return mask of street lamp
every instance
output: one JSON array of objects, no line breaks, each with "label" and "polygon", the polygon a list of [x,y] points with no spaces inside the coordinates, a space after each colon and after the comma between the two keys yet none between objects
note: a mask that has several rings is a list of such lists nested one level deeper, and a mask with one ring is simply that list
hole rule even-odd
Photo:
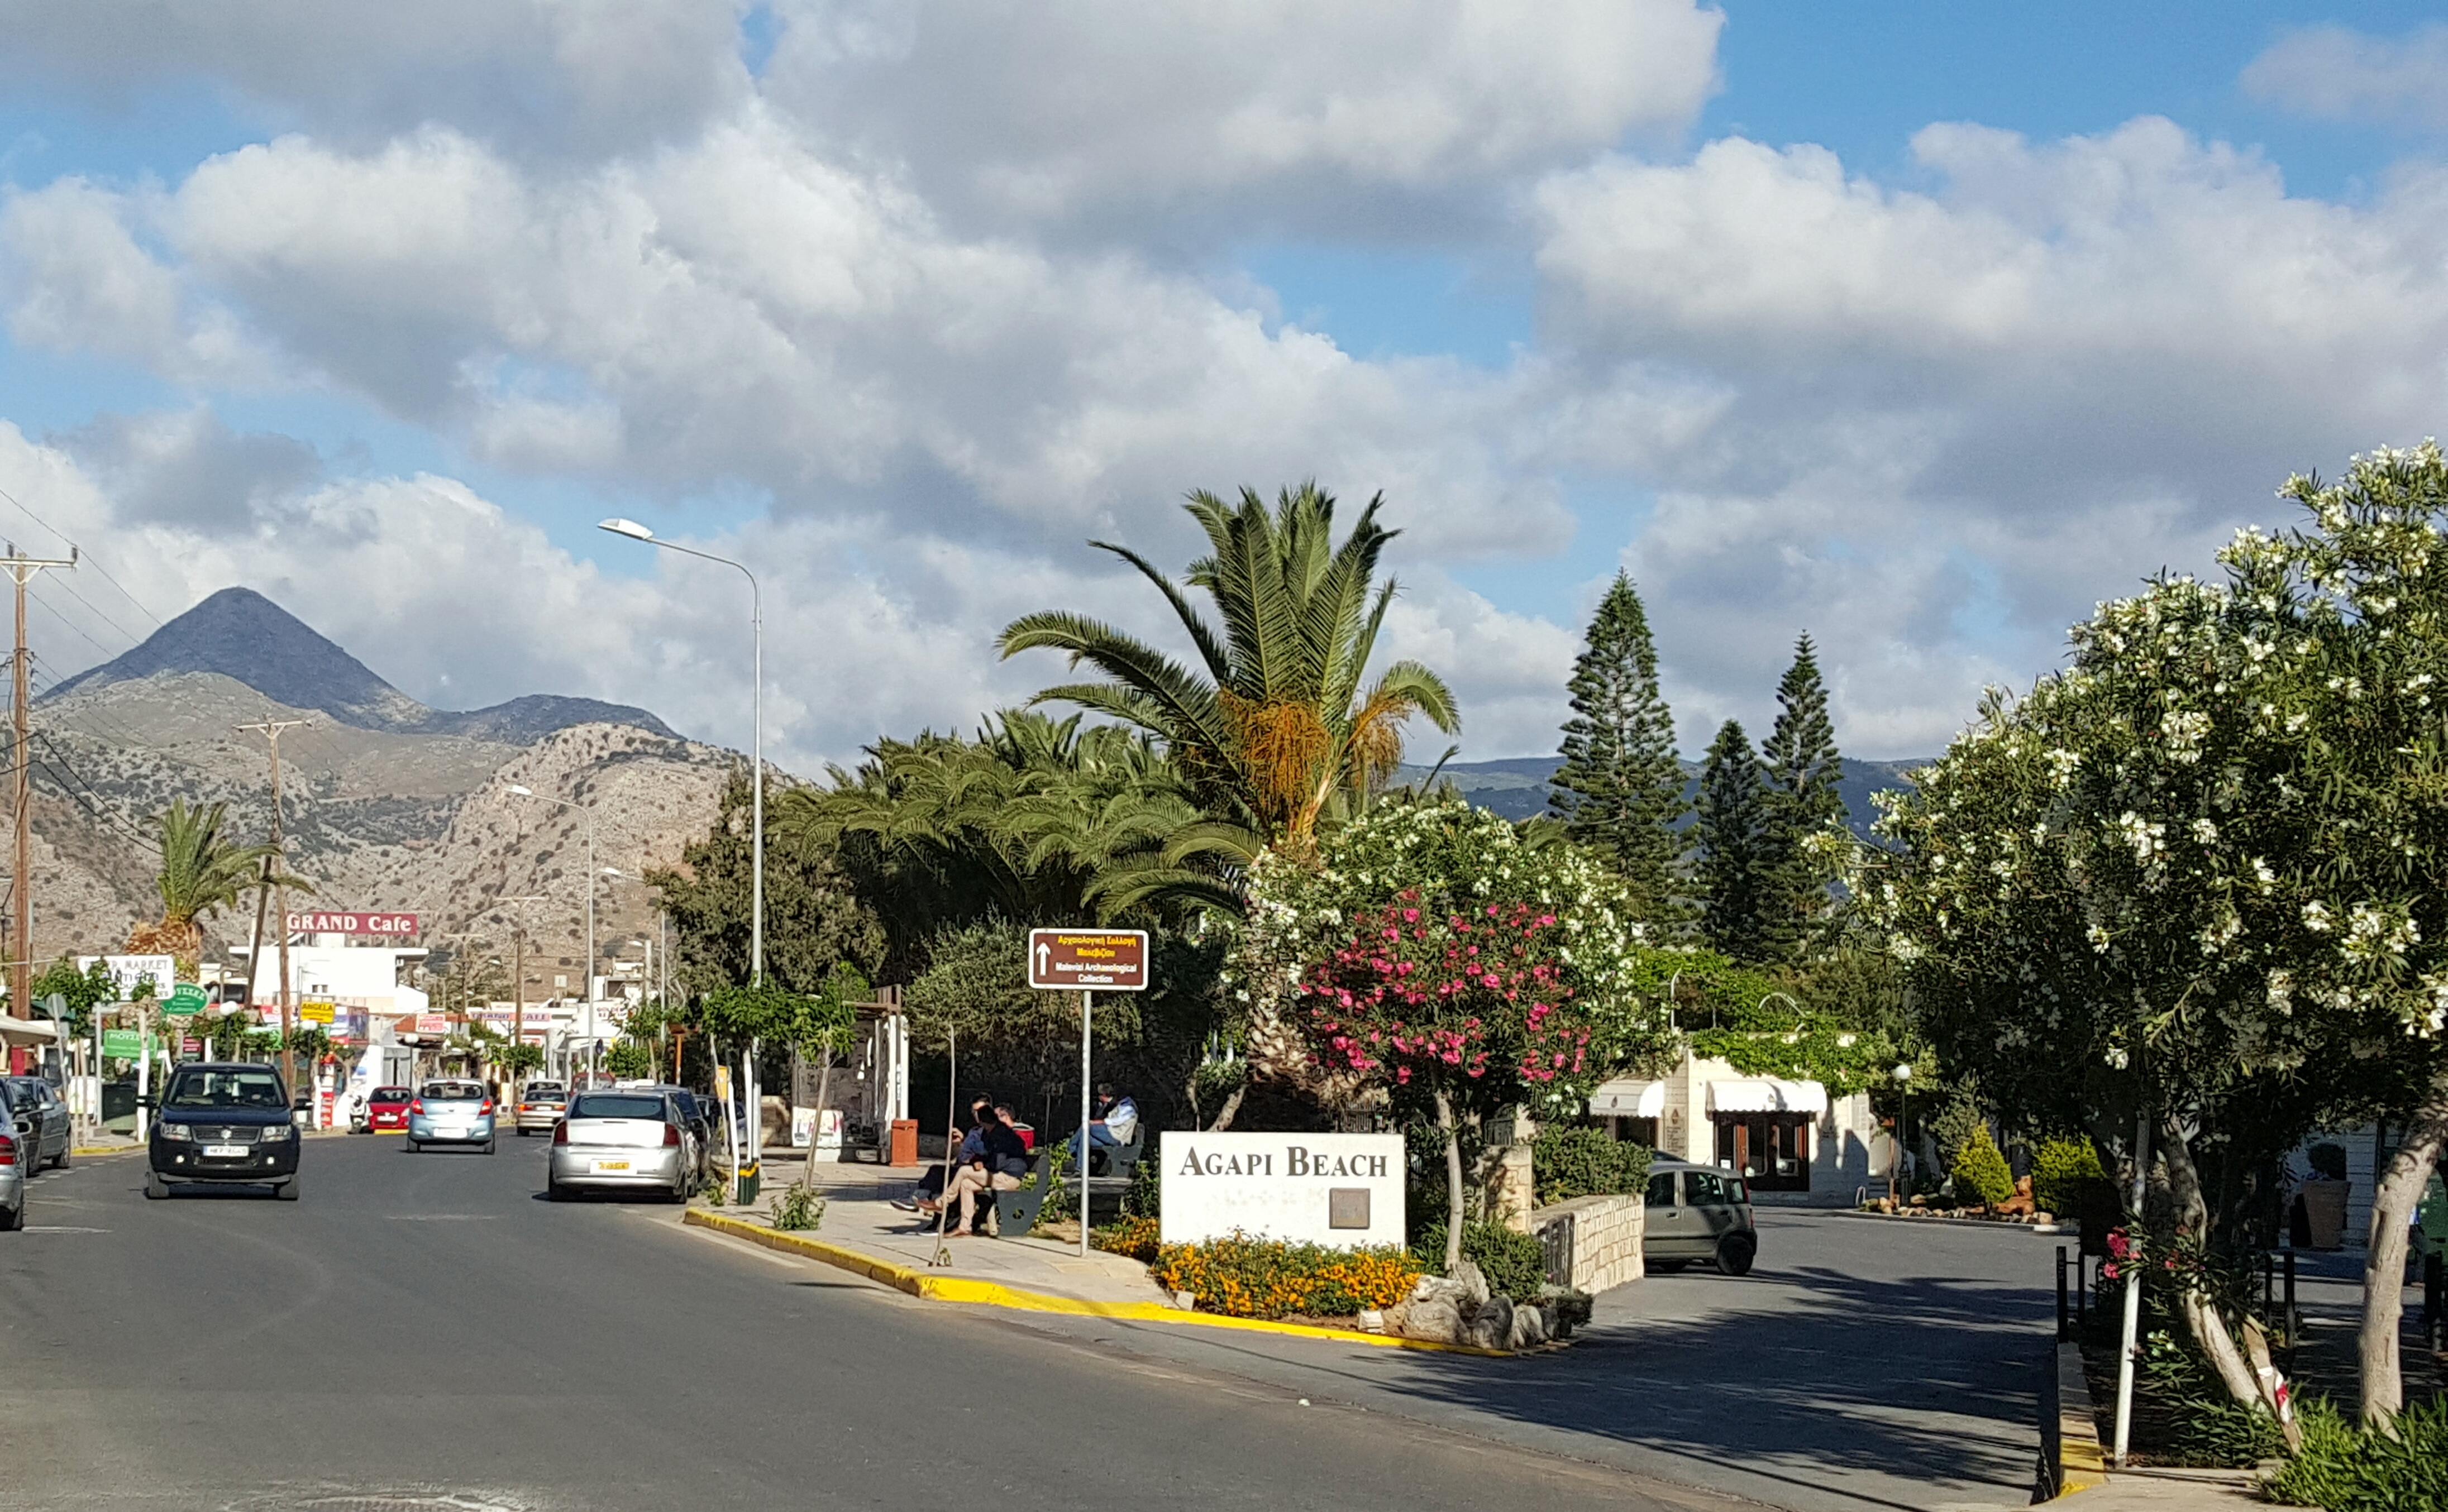
[{"label": "street lamp", "polygon": [[1897,1203],[1897,1179],[1904,1155],[1904,1143],[1911,1067],[1909,1063],[1899,1063],[1891,1073],[1899,1087],[1901,1100],[1890,1162],[1890,1208]]},{"label": "street lamp", "polygon": [[651,529],[634,520],[617,517],[601,520],[598,528],[667,550],[729,566],[742,573],[751,586],[755,687],[752,741],[753,796],[752,831],[752,985],[761,985],[764,963],[764,833],[763,819],[764,778],[761,752],[761,595],[755,574],[740,562],[657,538]]}]

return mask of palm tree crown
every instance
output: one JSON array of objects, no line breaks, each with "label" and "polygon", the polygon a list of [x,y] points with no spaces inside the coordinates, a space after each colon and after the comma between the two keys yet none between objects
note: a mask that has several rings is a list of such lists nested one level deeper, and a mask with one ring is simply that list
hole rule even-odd
[{"label": "palm tree crown", "polygon": [[[244,890],[258,883],[264,861],[277,854],[273,845],[238,845],[223,833],[227,803],[190,807],[183,799],[176,799],[149,822],[161,841],[162,860],[156,880],[163,912],[158,923],[139,926],[131,935],[131,942],[173,954],[183,965],[193,964],[202,944],[199,919],[220,909],[236,905]],[[284,884],[302,887],[298,879],[282,878]]]},{"label": "palm tree crown", "polygon": [[1397,661],[1364,690],[1363,679],[1396,583],[1374,583],[1378,557],[1395,534],[1375,521],[1383,498],[1371,500],[1339,547],[1332,540],[1334,500],[1312,482],[1283,491],[1272,511],[1254,491],[1244,487],[1236,505],[1203,491],[1190,495],[1187,508],[1210,538],[1212,553],[1190,564],[1184,583],[1210,595],[1221,632],[1201,616],[1180,586],[1127,547],[1091,542],[1129,561],[1165,595],[1204,665],[1194,671],[1111,625],[1053,610],[1017,619],[999,637],[1003,655],[1049,647],[1103,673],[1105,680],[1049,687],[1035,701],[1066,701],[1138,727],[1158,738],[1197,800],[1213,816],[1248,824],[1268,841],[1305,851],[1321,815],[1339,794],[1363,794],[1383,782],[1401,758],[1403,724],[1416,712],[1447,733],[1459,728],[1453,697],[1438,675],[1416,661]]}]

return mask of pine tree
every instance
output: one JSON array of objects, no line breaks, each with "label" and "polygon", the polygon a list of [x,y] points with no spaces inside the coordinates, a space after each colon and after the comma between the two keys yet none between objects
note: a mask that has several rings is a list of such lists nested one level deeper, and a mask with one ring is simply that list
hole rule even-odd
[{"label": "pine tree", "polygon": [[1688,811],[1671,712],[1658,690],[1656,654],[1641,600],[1629,576],[1620,572],[1598,606],[1568,686],[1574,716],[1566,725],[1552,803],[1573,839],[1606,852],[1656,920],[1666,919],[1675,908],[1675,867],[1685,844],[1675,826]]},{"label": "pine tree", "polygon": [[1703,900],[1703,930],[1712,945],[1739,960],[1758,961],[1769,952],[1762,851],[1772,826],[1770,793],[1742,725],[1731,719],[1722,726],[1707,754],[1698,790],[1695,833],[1701,850],[1695,872]]},{"label": "pine tree", "polygon": [[1762,853],[1762,903],[1769,954],[1787,958],[1799,952],[1828,907],[1828,870],[1807,847],[1807,837],[1843,818],[1846,808],[1838,788],[1842,767],[1812,642],[1806,633],[1796,643],[1795,657],[1776,690],[1781,709],[1763,749],[1769,819]]}]

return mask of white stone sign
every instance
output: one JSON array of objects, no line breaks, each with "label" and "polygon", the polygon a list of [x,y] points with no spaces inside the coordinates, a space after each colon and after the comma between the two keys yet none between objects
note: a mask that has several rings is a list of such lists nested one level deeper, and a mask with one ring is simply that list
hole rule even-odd
[{"label": "white stone sign", "polygon": [[1169,1131],[1160,1138],[1160,1237],[1163,1243],[1196,1243],[1239,1230],[1255,1237],[1343,1247],[1401,1246],[1405,1241],[1405,1141],[1401,1135],[1380,1135]]}]

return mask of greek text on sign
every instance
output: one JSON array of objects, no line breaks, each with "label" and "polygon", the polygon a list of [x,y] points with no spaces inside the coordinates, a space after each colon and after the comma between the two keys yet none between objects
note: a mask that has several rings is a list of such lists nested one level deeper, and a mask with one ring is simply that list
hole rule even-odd
[{"label": "greek text on sign", "polygon": [[414,936],[418,932],[418,916],[413,913],[342,911],[318,911],[315,912],[292,912],[287,915],[287,928],[291,933],[332,934],[392,936]]},{"label": "greek text on sign", "polygon": [[1406,1148],[1402,1135],[1204,1132],[1165,1131],[1154,1156],[1160,1171],[1160,1239],[1166,1243],[1197,1243],[1234,1233],[1337,1247],[1400,1245],[1405,1242]]},{"label": "greek text on sign", "polygon": [[1147,936],[1145,932],[1038,929],[1030,931],[1028,955],[1028,981],[1031,988],[1136,992],[1146,990]]}]

